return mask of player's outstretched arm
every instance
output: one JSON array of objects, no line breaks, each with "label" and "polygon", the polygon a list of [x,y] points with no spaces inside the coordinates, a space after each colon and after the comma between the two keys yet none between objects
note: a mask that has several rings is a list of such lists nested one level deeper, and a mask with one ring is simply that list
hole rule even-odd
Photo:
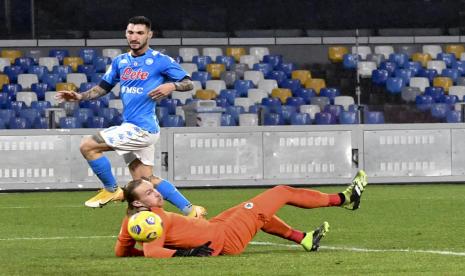
[{"label": "player's outstretched arm", "polygon": [[89,100],[97,98],[104,95],[108,93],[108,91],[98,85],[82,93],[78,93],[74,91],[58,91],[55,97],[59,102],[68,101],[74,101]]},{"label": "player's outstretched arm", "polygon": [[193,89],[193,85],[192,81],[188,78],[184,78],[184,79],[178,82],[169,83],[165,83],[159,86],[147,94],[154,100],[159,100],[168,96],[174,91],[188,91]]}]

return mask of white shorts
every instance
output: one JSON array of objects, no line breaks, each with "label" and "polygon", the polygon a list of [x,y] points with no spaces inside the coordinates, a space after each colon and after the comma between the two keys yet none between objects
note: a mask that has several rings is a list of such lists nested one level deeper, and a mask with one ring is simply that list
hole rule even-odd
[{"label": "white shorts", "polygon": [[155,154],[155,144],[159,138],[159,133],[153,134],[142,129],[131,123],[124,123],[119,126],[114,126],[100,131],[100,134],[107,144],[115,150],[117,154],[122,155],[125,161],[128,165],[136,159],[139,159],[144,165],[154,166]]}]

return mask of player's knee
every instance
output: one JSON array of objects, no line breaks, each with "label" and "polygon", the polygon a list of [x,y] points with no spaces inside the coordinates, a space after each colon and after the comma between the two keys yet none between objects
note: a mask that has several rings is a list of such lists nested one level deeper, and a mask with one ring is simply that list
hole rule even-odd
[{"label": "player's knee", "polygon": [[281,192],[285,192],[289,190],[290,187],[286,185],[278,185],[273,188],[272,189],[277,191],[281,193]]},{"label": "player's knee", "polygon": [[92,136],[85,136],[81,141],[80,146],[80,150],[83,155],[85,155],[92,151],[96,143],[91,137]]}]

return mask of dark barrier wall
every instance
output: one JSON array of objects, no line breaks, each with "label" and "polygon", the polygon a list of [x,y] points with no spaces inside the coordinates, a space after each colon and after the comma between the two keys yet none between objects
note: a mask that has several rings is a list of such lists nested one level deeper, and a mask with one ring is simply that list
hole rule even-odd
[{"label": "dark barrier wall", "polygon": [[[454,0],[348,0],[236,0],[232,1],[218,0],[214,1],[208,0],[110,0],[49,0],[45,1],[35,0],[0,0],[0,22],[6,22],[0,25],[0,38],[32,38],[33,33],[38,38],[66,38],[66,36],[85,38],[89,37],[89,31],[98,30],[122,30],[129,16],[140,14],[150,17],[154,22],[154,30],[195,30],[225,32],[230,37],[234,30],[255,29],[344,29],[366,28],[370,29],[389,28],[425,28],[432,27],[441,28],[462,27],[465,5],[464,1]],[[32,13],[34,19],[31,23]]]}]

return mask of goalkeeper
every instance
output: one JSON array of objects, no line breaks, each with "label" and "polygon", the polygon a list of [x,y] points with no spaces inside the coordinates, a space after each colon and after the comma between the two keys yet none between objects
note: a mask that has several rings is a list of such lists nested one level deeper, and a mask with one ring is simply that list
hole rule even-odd
[{"label": "goalkeeper", "polygon": [[[339,206],[353,210],[358,209],[362,193],[367,183],[367,177],[363,171],[359,171],[351,183],[343,192],[336,194],[327,194],[314,190],[290,187],[281,185],[267,190],[253,198],[221,213],[210,220],[198,219],[183,216],[163,210],[163,199],[150,182],[144,179],[131,181],[124,190],[125,197],[128,202],[127,216],[124,218],[115,248],[115,254],[120,257],[141,256],[156,258],[165,258],[181,256],[209,256],[241,254],[259,230],[301,244],[306,251],[314,251],[318,249],[321,238],[325,235],[329,228],[329,224],[325,222],[315,230],[306,233],[292,228],[274,214],[285,204],[307,209],[335,206]],[[154,241],[142,244],[142,250],[135,248],[136,242],[127,231],[128,217],[141,210],[150,210],[161,217],[164,230],[162,236]]]}]

